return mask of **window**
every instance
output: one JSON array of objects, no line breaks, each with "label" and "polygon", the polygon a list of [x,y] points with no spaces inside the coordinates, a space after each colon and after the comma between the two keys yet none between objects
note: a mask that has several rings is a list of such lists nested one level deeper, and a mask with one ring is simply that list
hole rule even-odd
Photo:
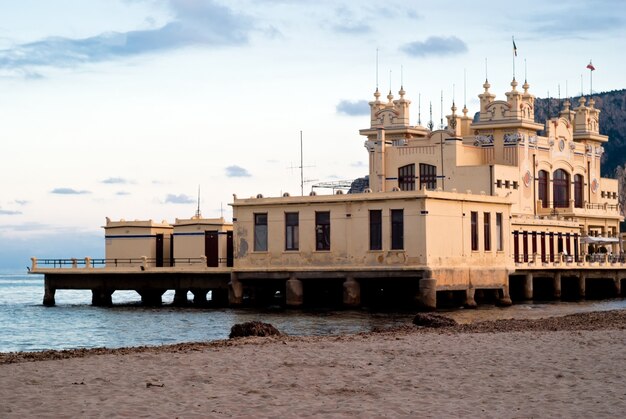
[{"label": "window", "polygon": [[403,227],[403,209],[392,209],[391,212],[391,249],[397,250],[404,249],[404,243],[403,238],[404,234]]},{"label": "window", "polygon": [[501,213],[496,213],[496,239],[497,241],[496,246],[498,251],[503,251],[503,214]]},{"label": "window", "polygon": [[398,168],[398,186],[402,191],[406,191],[415,190],[415,164],[411,164]]},{"label": "window", "polygon": [[420,163],[419,167],[420,171],[420,190],[424,188],[431,190],[436,189],[437,185],[436,166],[427,164]]},{"label": "window", "polygon": [[486,212],[485,214],[484,212],[484,221],[483,225],[484,229],[484,250],[486,251],[490,251],[491,249],[491,223],[490,225],[491,218],[491,214]]},{"label": "window", "polygon": [[578,174],[574,176],[574,204],[576,208],[582,208],[583,206],[584,179],[582,175]]},{"label": "window", "polygon": [[254,251],[268,251],[268,238],[267,217],[267,213],[254,213]]},{"label": "window", "polygon": [[316,228],[316,250],[321,251],[330,250],[330,212],[327,211],[323,212],[315,212]]},{"label": "window", "polygon": [[382,210],[369,210],[369,228],[370,250],[382,250]]},{"label": "window", "polygon": [[570,193],[570,179],[569,175],[564,169],[559,169],[554,172],[553,187],[553,202],[554,200],[553,208],[565,208],[569,207]]},{"label": "window", "polygon": [[285,250],[299,250],[299,215],[296,211],[292,213],[285,213]]},{"label": "window", "polygon": [[478,251],[478,212],[471,212],[471,250],[474,251]]},{"label": "window", "polygon": [[548,176],[549,178],[548,172],[544,170],[540,170],[538,176],[538,197],[542,202],[542,208],[549,208],[548,193]]}]

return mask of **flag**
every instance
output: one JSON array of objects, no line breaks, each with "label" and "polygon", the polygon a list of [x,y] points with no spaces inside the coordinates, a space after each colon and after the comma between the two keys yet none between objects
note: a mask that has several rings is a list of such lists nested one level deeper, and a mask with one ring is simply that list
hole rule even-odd
[{"label": "flag", "polygon": [[592,71],[596,70],[595,69],[595,68],[592,63],[591,60],[590,63],[585,67],[588,69]]},{"label": "flag", "polygon": [[512,39],[513,43],[513,47],[514,55],[517,56],[517,49],[514,39]]}]

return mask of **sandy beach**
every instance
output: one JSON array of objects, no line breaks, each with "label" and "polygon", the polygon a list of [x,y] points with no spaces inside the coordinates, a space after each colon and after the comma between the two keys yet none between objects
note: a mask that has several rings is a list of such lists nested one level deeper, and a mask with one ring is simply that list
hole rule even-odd
[{"label": "sandy beach", "polygon": [[434,329],[409,326],[389,331],[333,337],[286,337],[244,338],[208,343],[198,343],[146,348],[81,350],[32,353],[0,354],[0,417],[50,417],[447,417],[622,417],[626,411],[626,311],[581,314],[537,320],[504,320]]}]

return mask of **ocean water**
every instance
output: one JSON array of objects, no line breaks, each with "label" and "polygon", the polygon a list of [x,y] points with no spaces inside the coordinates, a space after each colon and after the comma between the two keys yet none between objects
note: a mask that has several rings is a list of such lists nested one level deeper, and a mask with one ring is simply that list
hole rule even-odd
[{"label": "ocean water", "polygon": [[[133,291],[118,291],[113,294],[113,307],[105,308],[91,306],[91,292],[87,290],[56,290],[56,307],[44,307],[42,303],[44,286],[43,276],[22,274],[0,274],[0,352],[106,347],[110,348],[206,341],[226,339],[233,324],[254,320],[269,322],[285,333],[293,335],[329,335],[364,332],[379,328],[391,327],[411,323],[413,313],[374,313],[363,310],[329,311],[305,311],[301,310],[265,311],[254,309],[215,309],[177,308],[167,306],[173,299],[173,291],[168,291],[163,297],[164,307],[150,308],[140,306],[140,296]],[[482,306],[476,310],[454,310],[445,313],[460,322],[468,322],[506,318],[535,318],[598,310],[626,309],[626,299],[567,303],[517,304],[508,308],[500,308],[493,306]]]}]

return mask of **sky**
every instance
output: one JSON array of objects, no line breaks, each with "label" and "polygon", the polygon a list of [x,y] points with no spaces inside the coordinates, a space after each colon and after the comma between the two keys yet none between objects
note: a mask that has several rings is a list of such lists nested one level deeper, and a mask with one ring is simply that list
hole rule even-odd
[{"label": "sky", "polygon": [[[441,95],[447,115],[453,98],[460,109],[465,102],[473,115],[486,76],[499,100],[510,88],[514,61],[517,80],[527,79],[537,97],[576,95],[590,91],[588,61],[594,60],[593,91],[625,89],[626,2],[619,0],[548,2],[536,0],[515,3],[480,0],[469,1],[237,0],[0,0],[0,269],[24,270],[31,257],[104,257],[104,219],[147,219],[173,221],[195,215],[199,187],[202,216],[232,218],[229,203],[237,196],[300,194],[300,134],[302,130],[305,195],[315,183],[354,179],[367,174],[367,154],[357,130],[369,127],[369,106],[377,85],[384,95],[403,86],[411,103],[411,122],[426,124],[431,101],[435,125],[441,118]],[[513,58],[512,36],[518,49]]]}]

